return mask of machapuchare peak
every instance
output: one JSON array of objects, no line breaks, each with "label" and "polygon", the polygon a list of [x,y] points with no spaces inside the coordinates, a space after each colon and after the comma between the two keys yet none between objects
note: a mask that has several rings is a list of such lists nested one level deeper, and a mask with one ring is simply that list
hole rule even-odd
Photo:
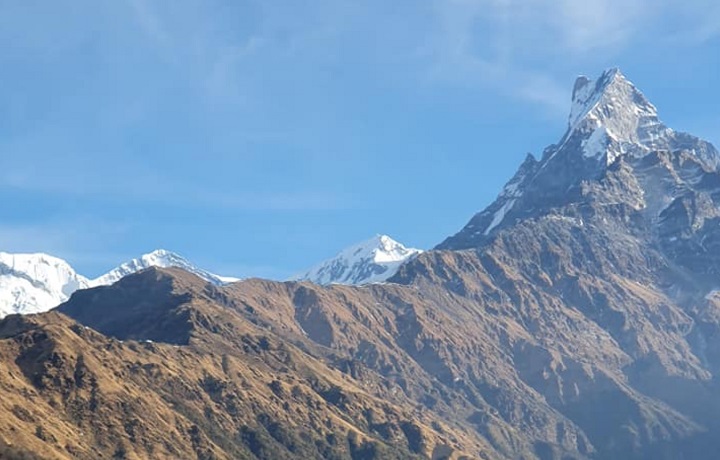
[{"label": "machapuchare peak", "polygon": [[656,108],[633,83],[626,78],[618,68],[606,70],[596,81],[583,76],[577,79],[573,91],[568,130],[562,141],[566,142],[575,136],[583,136],[581,152],[586,158],[598,160],[607,165],[611,164],[619,157],[628,153],[644,153],[648,151],[670,147],[673,131],[667,127],[659,120]]},{"label": "machapuchare peak", "polygon": [[634,84],[628,80],[624,74],[617,68],[612,68],[605,71],[598,79],[594,80],[586,76],[578,77],[573,88],[571,112],[569,118],[569,127],[572,128],[576,125],[585,117],[589,115],[597,117],[603,114],[597,112],[609,109],[619,112],[628,109],[633,112],[647,116],[657,116],[657,110]]},{"label": "machapuchare peak", "polygon": [[[475,215],[465,228],[439,245],[439,249],[458,249],[478,247],[500,230],[518,220],[539,216],[578,200],[582,201],[583,185],[601,180],[621,159],[631,164],[661,151],[691,158],[701,171],[716,172],[720,163],[720,155],[714,146],[698,137],[671,129],[660,121],[657,109],[633,83],[618,68],[610,68],[594,80],[584,76],[578,77],[573,88],[568,127],[559,142],[546,148],[538,162],[529,156],[503,189],[496,200],[483,211]],[[640,204],[646,198],[636,199]],[[675,197],[665,196],[671,200]]]}]

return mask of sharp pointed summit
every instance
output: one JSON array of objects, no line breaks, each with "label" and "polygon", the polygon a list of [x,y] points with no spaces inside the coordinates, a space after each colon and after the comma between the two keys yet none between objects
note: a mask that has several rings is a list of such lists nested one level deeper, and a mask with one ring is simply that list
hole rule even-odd
[{"label": "sharp pointed summit", "polygon": [[530,155],[493,203],[483,211],[475,215],[465,228],[439,245],[438,249],[459,249],[477,247],[500,230],[518,220],[545,214],[554,208],[575,201],[580,201],[588,182],[599,180],[620,162],[635,162],[654,152],[686,152],[704,171],[716,171],[720,162],[720,154],[710,143],[691,135],[669,129],[659,118],[657,109],[633,83],[616,67],[603,72],[595,81],[583,75],[577,79],[573,89],[567,130],[559,142],[546,148],[538,162]]},{"label": "sharp pointed summit", "polygon": [[659,121],[656,107],[616,68],[605,71],[595,82],[584,76],[577,79],[573,92],[568,131],[561,142],[561,146],[575,138],[581,138],[581,150],[584,157],[601,161],[606,165],[610,165],[620,156],[626,154],[638,155],[659,148],[672,148],[674,132]]},{"label": "sharp pointed summit", "polygon": [[569,117],[569,129],[573,128],[584,118],[589,116],[598,122],[611,120],[613,114],[623,112],[631,108],[630,113],[638,116],[657,117],[657,110],[647,99],[640,90],[633,85],[618,68],[613,68],[604,72],[596,81],[584,76],[578,77],[573,90],[571,111]]}]

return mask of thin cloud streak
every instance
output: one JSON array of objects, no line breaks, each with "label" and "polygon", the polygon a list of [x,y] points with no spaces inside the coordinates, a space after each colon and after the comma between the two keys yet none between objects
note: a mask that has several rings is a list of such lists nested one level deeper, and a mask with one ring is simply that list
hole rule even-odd
[{"label": "thin cloud streak", "polygon": [[[566,86],[540,67],[549,61],[561,59],[570,63],[597,60],[610,61],[638,41],[647,40],[648,33],[667,43],[682,46],[704,43],[720,35],[720,4],[703,0],[658,4],[649,0],[591,0],[583,3],[573,0],[436,0],[433,5],[440,32],[422,48],[431,61],[430,77],[437,81],[477,88],[497,88],[508,95],[543,107],[553,116],[565,111],[568,97]],[[669,38],[662,33],[668,22],[677,17],[683,18],[679,30]]]},{"label": "thin cloud streak", "polygon": [[[498,1],[490,2],[489,8],[486,2],[463,0],[436,3],[437,19],[439,23],[439,33],[425,45],[423,53],[429,58],[430,66],[428,75],[432,81],[462,86],[471,89],[498,88],[510,97],[517,98],[543,107],[555,117],[564,112],[567,105],[567,92],[563,84],[554,80],[551,76],[537,71],[524,69],[512,58],[517,45],[513,41],[511,32],[517,25],[507,20],[508,2]],[[477,24],[485,14],[497,20],[498,28],[486,47],[478,49],[476,33]],[[490,57],[478,54],[490,50]]]},{"label": "thin cloud streak", "polygon": [[276,212],[295,211],[329,211],[355,209],[363,206],[361,202],[336,193],[318,191],[300,190],[293,192],[259,191],[238,191],[201,188],[188,184],[165,182],[160,179],[148,177],[144,180],[141,175],[133,177],[132,182],[112,183],[105,183],[101,181],[74,180],[65,176],[60,180],[40,180],[36,177],[20,176],[7,173],[0,176],[0,188],[31,192],[48,193],[77,198],[87,197],[103,200],[121,200],[125,202],[138,204],[237,211],[272,211]]},{"label": "thin cloud streak", "polygon": [[172,43],[171,37],[166,30],[157,14],[153,11],[151,6],[147,0],[126,0],[129,5],[138,24],[150,39],[152,39],[156,44],[162,48],[169,48]]}]

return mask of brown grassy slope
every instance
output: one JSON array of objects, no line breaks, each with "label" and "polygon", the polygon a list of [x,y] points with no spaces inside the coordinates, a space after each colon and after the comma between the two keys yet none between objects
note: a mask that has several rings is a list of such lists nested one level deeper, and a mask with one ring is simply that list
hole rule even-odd
[{"label": "brown grassy slope", "polygon": [[[426,415],[405,397],[388,402],[371,389],[383,379],[371,374],[360,381],[327,366],[319,350],[302,350],[263,325],[254,324],[215,297],[219,294],[196,277],[176,270],[162,271],[153,269],[111,287],[85,292],[62,309],[71,311],[78,300],[105,313],[94,317],[110,328],[145,311],[142,304],[152,309],[164,304],[165,313],[155,315],[156,330],[149,323],[137,325],[151,337],[172,337],[171,323],[186,344],[120,341],[91,330],[56,312],[29,317],[10,317],[0,323],[0,389],[4,396],[0,406],[0,441],[45,458],[198,458],[205,459],[250,458],[386,458],[441,457],[444,452],[457,459],[464,452],[495,458],[496,454],[477,435]],[[128,335],[137,335],[132,323],[128,323]],[[118,322],[107,321],[116,314]]]}]

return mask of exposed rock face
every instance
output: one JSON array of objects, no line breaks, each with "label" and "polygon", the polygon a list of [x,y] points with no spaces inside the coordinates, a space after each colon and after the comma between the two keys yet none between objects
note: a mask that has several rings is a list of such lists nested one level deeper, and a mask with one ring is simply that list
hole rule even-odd
[{"label": "exposed rock face", "polygon": [[596,81],[577,80],[569,129],[560,143],[547,149],[539,162],[530,156],[494,203],[456,236],[403,264],[389,282],[358,287],[250,280],[219,287],[176,269],[149,269],[110,286],[78,292],[56,312],[27,318],[12,316],[0,322],[0,434],[0,440],[45,458],[302,458],[632,459],[714,459],[720,448],[720,286],[719,181],[717,152],[708,143],[663,127],[653,106],[619,72],[612,70]]}]

